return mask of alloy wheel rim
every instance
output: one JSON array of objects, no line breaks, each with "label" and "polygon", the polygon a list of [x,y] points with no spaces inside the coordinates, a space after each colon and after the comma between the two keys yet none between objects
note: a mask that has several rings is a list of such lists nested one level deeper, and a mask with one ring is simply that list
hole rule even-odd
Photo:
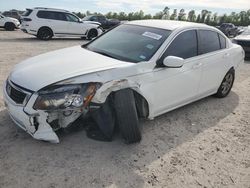
[{"label": "alloy wheel rim", "polygon": [[224,79],[223,83],[222,84],[222,94],[224,94],[228,93],[228,92],[231,88],[233,81],[233,75],[230,73],[229,75],[228,73]]}]

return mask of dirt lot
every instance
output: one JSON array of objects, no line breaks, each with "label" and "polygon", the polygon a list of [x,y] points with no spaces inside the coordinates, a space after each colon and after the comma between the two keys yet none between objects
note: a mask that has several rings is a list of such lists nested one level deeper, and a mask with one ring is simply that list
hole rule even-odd
[{"label": "dirt lot", "polygon": [[[0,188],[42,187],[44,188],[95,187],[133,187],[137,188],[144,187],[224,187],[250,187],[250,62],[245,62],[236,75],[237,79],[231,93],[227,98],[221,99],[210,97],[161,116],[152,121],[144,121],[143,138],[140,144],[125,145],[118,135],[112,143],[94,141],[87,138],[84,130],[72,131],[60,134],[61,143],[56,145],[34,140],[27,134],[15,126],[10,119],[3,105],[2,90],[0,94]],[[0,87],[13,67],[13,66],[26,58],[56,49],[82,44],[84,41],[77,39],[58,39],[47,42],[40,41],[19,31],[11,32],[0,30]]]}]

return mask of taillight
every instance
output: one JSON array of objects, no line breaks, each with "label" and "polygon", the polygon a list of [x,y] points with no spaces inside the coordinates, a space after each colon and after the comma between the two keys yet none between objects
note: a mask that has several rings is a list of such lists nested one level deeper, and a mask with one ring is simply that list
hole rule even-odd
[{"label": "taillight", "polygon": [[22,21],[32,21],[32,19],[28,18],[22,18]]}]

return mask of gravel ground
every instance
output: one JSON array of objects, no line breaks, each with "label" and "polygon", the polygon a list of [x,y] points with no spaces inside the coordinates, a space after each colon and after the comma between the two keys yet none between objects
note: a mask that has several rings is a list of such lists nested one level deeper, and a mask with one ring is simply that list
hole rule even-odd
[{"label": "gravel ground", "polygon": [[[79,129],[60,134],[61,143],[56,145],[34,140],[27,134],[15,126],[9,117],[3,103],[1,90],[0,93],[0,188],[40,187],[44,188],[97,187],[133,187],[137,188],[146,187],[224,187],[250,187],[250,79],[250,61],[243,64],[236,75],[237,79],[230,95],[223,99],[209,97],[161,116],[152,121],[144,121],[143,138],[140,144],[125,145],[118,136],[111,143],[95,141],[87,138],[84,130]],[[81,44],[85,41],[77,39],[57,39],[46,42],[40,41],[33,37],[25,34],[20,31],[8,32],[0,29],[0,87],[15,64],[27,58],[52,50]]]}]

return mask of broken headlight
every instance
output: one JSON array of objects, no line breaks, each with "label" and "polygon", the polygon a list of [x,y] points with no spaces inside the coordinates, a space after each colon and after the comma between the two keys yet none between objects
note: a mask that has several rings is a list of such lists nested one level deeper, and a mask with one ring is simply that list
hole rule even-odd
[{"label": "broken headlight", "polygon": [[50,87],[39,92],[39,95],[33,107],[36,110],[48,110],[46,111],[55,110],[61,110],[86,107],[92,99],[93,98],[96,91],[102,85],[99,83],[87,83],[89,84],[75,85],[65,85],[63,86],[59,85]]}]

